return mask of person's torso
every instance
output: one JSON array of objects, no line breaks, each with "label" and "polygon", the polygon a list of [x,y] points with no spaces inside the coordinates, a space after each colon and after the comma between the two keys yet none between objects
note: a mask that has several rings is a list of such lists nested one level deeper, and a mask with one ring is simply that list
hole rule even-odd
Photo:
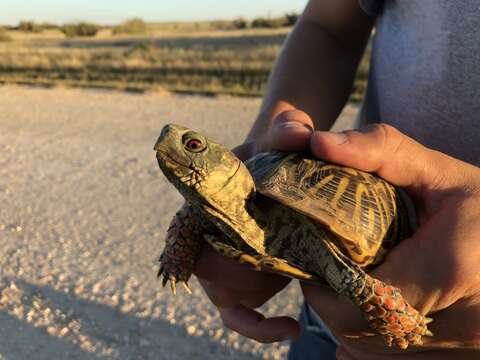
[{"label": "person's torso", "polygon": [[366,119],[370,122],[387,122],[427,146],[480,166],[480,0],[386,0],[378,20],[373,44],[372,59],[365,109]]}]

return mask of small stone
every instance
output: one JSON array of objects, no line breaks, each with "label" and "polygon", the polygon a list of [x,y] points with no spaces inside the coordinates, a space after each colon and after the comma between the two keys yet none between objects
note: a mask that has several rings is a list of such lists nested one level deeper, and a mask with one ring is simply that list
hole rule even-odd
[{"label": "small stone", "polygon": [[28,322],[32,322],[34,320],[35,316],[35,312],[32,310],[30,310],[27,314],[26,318]]},{"label": "small stone", "polygon": [[100,294],[102,288],[102,284],[100,283],[95,283],[97,284],[93,285],[92,289],[92,293],[96,295]]},{"label": "small stone", "polygon": [[120,296],[118,294],[114,294],[111,298],[111,305],[116,306],[119,304]]},{"label": "small stone", "polygon": [[196,331],[196,327],[193,325],[191,325],[187,327],[187,331],[188,335],[194,335]]},{"label": "small stone", "polygon": [[18,306],[13,309],[13,314],[19,318],[23,318],[24,314],[24,310],[23,306]]},{"label": "small stone", "polygon": [[58,333],[58,329],[54,328],[56,327],[50,326],[47,328],[47,332],[49,335],[56,336]]},{"label": "small stone", "polygon": [[10,289],[13,290],[18,290],[18,288],[15,283],[15,282],[12,281],[10,284]]}]

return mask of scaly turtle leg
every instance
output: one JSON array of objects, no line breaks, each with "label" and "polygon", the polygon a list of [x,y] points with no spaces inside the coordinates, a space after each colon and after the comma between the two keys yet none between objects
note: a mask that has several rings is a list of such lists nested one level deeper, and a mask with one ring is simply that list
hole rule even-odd
[{"label": "scaly turtle leg", "polygon": [[433,336],[426,326],[433,320],[424,316],[415,309],[403,298],[399,289],[387,284],[368,275],[356,264],[343,254],[331,242],[323,241],[335,260],[327,265],[325,275],[326,279],[335,290],[351,299],[361,310],[363,315],[373,329],[383,336],[388,346],[393,344],[405,350],[409,345],[422,345],[422,336]]},{"label": "scaly turtle leg", "polygon": [[164,287],[169,280],[172,293],[176,294],[176,283],[178,282],[182,284],[187,292],[191,293],[188,283],[189,278],[193,272],[196,260],[202,246],[203,234],[203,228],[201,225],[201,220],[190,205],[184,204],[174,217],[167,232],[166,243],[159,260],[161,264],[158,273],[159,278],[163,275],[162,283]]}]

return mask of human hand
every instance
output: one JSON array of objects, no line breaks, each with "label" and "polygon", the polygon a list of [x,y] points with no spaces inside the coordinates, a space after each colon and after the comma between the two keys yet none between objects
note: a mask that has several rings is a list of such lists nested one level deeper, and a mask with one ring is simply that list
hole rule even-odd
[{"label": "human hand", "polygon": [[478,240],[480,233],[480,169],[424,147],[389,126],[377,125],[361,131],[349,131],[338,134],[315,132],[311,138],[311,150],[317,157],[336,163],[375,173],[393,184],[405,188],[416,204],[418,227],[413,236],[396,246],[389,254],[385,262],[371,273],[376,278],[400,288],[404,297],[418,310],[435,320],[429,327],[434,334],[432,338],[424,338],[424,346],[409,348],[407,353],[392,355],[400,350],[387,349],[380,337],[357,336],[363,332],[369,330],[359,311],[347,300],[324,288],[303,284],[303,290],[307,301],[321,316],[342,344],[337,353],[338,359],[450,359],[454,356],[458,359],[480,359],[480,247]]}]

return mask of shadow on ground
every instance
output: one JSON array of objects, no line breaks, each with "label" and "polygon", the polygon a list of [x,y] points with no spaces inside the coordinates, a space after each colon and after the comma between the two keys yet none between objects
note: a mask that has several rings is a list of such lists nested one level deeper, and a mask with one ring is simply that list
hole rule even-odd
[{"label": "shadow on ground", "polygon": [[[55,290],[49,286],[37,285],[20,280],[11,280],[8,289],[14,289],[18,296],[13,295],[10,301],[20,300],[13,306],[2,306],[0,313],[0,319],[4,333],[0,345],[0,354],[9,359],[52,359],[56,358],[95,359],[209,359],[227,359],[233,357],[237,359],[253,359],[253,355],[239,352],[212,341],[206,336],[195,337],[189,336],[184,328],[156,318],[138,317],[133,314],[124,313],[118,308],[97,303],[77,297],[73,294]],[[9,295],[2,291],[4,297]]]}]

